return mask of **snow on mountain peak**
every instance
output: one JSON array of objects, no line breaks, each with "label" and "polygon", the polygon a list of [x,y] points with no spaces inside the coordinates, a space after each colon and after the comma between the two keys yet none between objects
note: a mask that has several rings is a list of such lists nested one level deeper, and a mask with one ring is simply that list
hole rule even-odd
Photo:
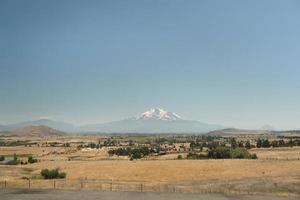
[{"label": "snow on mountain peak", "polygon": [[175,113],[169,112],[164,110],[160,108],[153,108],[141,114],[141,116],[136,119],[148,120],[146,119],[159,120],[173,121],[176,120],[182,120],[182,118],[178,115]]}]

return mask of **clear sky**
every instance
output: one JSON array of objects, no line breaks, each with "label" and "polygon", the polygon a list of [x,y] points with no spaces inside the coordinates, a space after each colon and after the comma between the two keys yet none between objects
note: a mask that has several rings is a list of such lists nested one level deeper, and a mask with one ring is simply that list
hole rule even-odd
[{"label": "clear sky", "polygon": [[134,116],[152,107],[160,107],[177,113],[185,118],[243,128],[258,128],[266,124],[279,128],[300,128],[300,1],[286,0],[241,0],[133,0],[79,1],[51,0],[47,1],[33,0],[0,0],[0,124],[12,123],[27,120],[46,118],[79,124],[108,122]]}]

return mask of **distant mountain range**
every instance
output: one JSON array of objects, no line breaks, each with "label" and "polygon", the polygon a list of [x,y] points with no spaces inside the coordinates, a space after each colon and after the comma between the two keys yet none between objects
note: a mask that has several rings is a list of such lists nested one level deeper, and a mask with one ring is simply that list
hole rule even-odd
[{"label": "distant mountain range", "polygon": [[28,121],[14,124],[6,125],[0,125],[0,131],[12,131],[16,129],[25,127],[30,126],[38,126],[42,125],[46,126],[59,130],[67,132],[74,132],[78,128],[71,124],[62,122],[54,121],[46,119],[39,119],[41,120],[32,121]]},{"label": "distant mountain range", "polygon": [[5,125],[0,126],[0,131],[11,131],[20,128],[28,126],[37,126],[42,125],[66,132],[83,132],[88,133],[92,132],[97,133],[204,133],[215,130],[223,129],[224,127],[220,125],[210,124],[205,123],[193,120],[186,120],[182,118],[176,113],[166,111],[160,108],[154,108],[143,113],[139,116],[117,121],[107,123],[86,125],[77,127],[71,124],[44,119],[33,121],[22,122],[17,124]]},{"label": "distant mountain range", "polygon": [[37,137],[41,137],[58,136],[62,136],[68,134],[64,132],[56,129],[54,129],[44,125],[34,125],[36,126],[29,125],[31,126],[27,126],[8,131],[0,131],[0,135],[18,136],[22,136]]},{"label": "distant mountain range", "polygon": [[247,135],[255,135],[270,134],[284,136],[294,136],[299,137],[300,133],[300,130],[288,130],[282,131],[264,130],[255,130],[241,129],[231,128],[227,128],[225,129],[217,130],[206,133],[206,135],[213,136],[228,136]]},{"label": "distant mountain range", "polygon": [[72,124],[44,119],[33,121],[29,121],[7,125],[0,125],[0,134],[41,136],[62,135],[66,133],[138,133],[142,134],[161,133],[185,133],[206,134],[212,136],[248,135],[249,134],[270,134],[291,136],[296,135],[296,136],[300,135],[300,130],[273,131],[274,128],[270,126],[265,126],[257,130],[252,130],[231,128],[227,128],[221,125],[209,124],[193,120],[185,120],[177,114],[172,112],[169,112],[159,108],[153,108],[137,116],[122,120],[99,124],[95,124],[80,126],[74,126]]},{"label": "distant mountain range", "polygon": [[270,125],[265,125],[261,127],[260,130],[274,131],[277,130],[277,129]]},{"label": "distant mountain range", "polygon": [[24,136],[39,137],[59,136],[67,135],[63,132],[43,125],[38,125],[40,126],[28,126],[17,129],[11,132],[10,131],[10,135]]},{"label": "distant mountain range", "polygon": [[241,129],[231,128],[228,128],[219,130],[212,131],[207,133],[207,135],[212,136],[224,136],[241,135],[258,134],[262,134],[266,133],[267,134],[271,133],[271,131],[265,130],[255,130]]}]

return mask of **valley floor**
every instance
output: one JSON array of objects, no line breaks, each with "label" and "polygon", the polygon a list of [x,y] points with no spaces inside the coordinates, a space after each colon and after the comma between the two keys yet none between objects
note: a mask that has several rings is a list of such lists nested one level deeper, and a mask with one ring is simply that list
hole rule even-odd
[{"label": "valley floor", "polygon": [[281,148],[251,149],[251,153],[256,153],[259,158],[254,160],[244,159],[237,159],[215,160],[211,159],[199,160],[190,160],[186,159],[178,160],[176,154],[174,154],[175,158],[167,157],[161,157],[158,159],[144,159],[131,161],[125,156],[116,156],[110,157],[105,149],[90,149],[76,150],[76,148],[54,147],[38,147],[0,147],[0,155],[12,156],[16,152],[21,160],[25,160],[29,154],[39,159],[38,163],[22,165],[0,165],[0,188],[15,188],[20,187],[25,189],[29,187],[27,178],[31,180],[30,184],[31,188],[39,189],[46,188],[54,188],[53,180],[43,180],[40,174],[41,170],[46,168],[51,169],[59,168],[61,171],[66,172],[67,176],[65,180],[57,180],[55,187],[62,190],[84,188],[82,189],[109,191],[134,191],[190,193],[212,193],[237,194],[270,194],[279,196],[294,195],[300,196],[300,147],[288,148]]}]

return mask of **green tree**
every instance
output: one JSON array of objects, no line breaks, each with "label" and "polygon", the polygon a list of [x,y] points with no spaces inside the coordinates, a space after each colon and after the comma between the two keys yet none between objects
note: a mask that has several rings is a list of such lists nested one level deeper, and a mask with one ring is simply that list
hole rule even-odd
[{"label": "green tree", "polygon": [[293,147],[294,146],[293,141],[294,140],[290,139],[287,144],[289,147]]},{"label": "green tree", "polygon": [[280,147],[284,147],[285,145],[284,139],[283,141],[282,139],[278,141],[278,146]]},{"label": "green tree", "polygon": [[217,147],[216,149],[210,150],[209,149],[208,156],[209,158],[220,159],[222,159],[231,158],[231,154],[230,149],[232,148],[226,147]]},{"label": "green tree", "polygon": [[264,141],[263,139],[262,146],[262,147],[267,148],[269,148],[271,146],[269,141],[270,140],[266,139]]},{"label": "green tree", "polygon": [[197,146],[196,145],[195,141],[191,141],[190,146],[191,149],[195,149],[193,148]]},{"label": "green tree", "polygon": [[274,148],[279,146],[278,141],[274,140],[271,142],[271,146],[274,147]]},{"label": "green tree", "polygon": [[230,143],[232,148],[237,148],[237,146],[238,146],[236,141],[235,138],[231,138]]},{"label": "green tree", "polygon": [[260,139],[258,139],[256,145],[257,148],[261,148],[262,146],[262,140]]},{"label": "green tree", "polygon": [[238,148],[222,147],[220,146],[215,149],[209,150],[208,154],[208,158],[221,159],[230,159],[228,158],[237,159],[253,159],[258,156],[250,154],[245,148]]},{"label": "green tree", "polygon": [[245,146],[246,149],[250,149],[251,147],[251,145],[249,141],[246,141]]},{"label": "green tree", "polygon": [[244,146],[243,142],[241,141],[239,142],[238,143],[238,147],[243,148]]}]

